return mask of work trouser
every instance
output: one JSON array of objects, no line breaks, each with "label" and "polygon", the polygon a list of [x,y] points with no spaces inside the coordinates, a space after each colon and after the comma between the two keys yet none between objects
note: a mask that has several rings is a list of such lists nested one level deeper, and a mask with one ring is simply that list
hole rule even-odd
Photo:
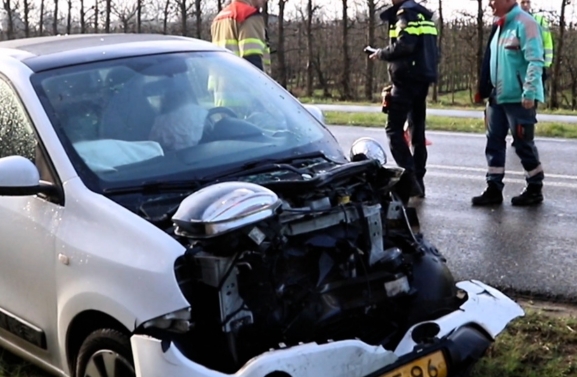
[{"label": "work trouser", "polygon": [[[388,118],[386,126],[386,131],[389,142],[390,149],[397,165],[403,168],[409,173],[414,173],[417,179],[422,179],[426,172],[427,152],[425,136],[426,112],[426,100],[429,88],[429,83],[423,82],[403,82],[401,83],[394,83],[392,88],[388,106]],[[413,126],[411,143],[413,147],[413,155],[404,138],[404,125],[407,120]]]},{"label": "work trouser", "polygon": [[503,189],[503,180],[505,173],[506,147],[506,139],[509,129],[513,137],[515,150],[526,173],[526,180],[527,184],[543,185],[544,173],[534,141],[535,124],[537,123],[536,114],[536,107],[525,109],[520,103],[496,104],[494,99],[490,99],[486,109],[486,132],[487,140],[485,152],[488,168],[486,176],[486,181],[495,184],[498,188]]}]

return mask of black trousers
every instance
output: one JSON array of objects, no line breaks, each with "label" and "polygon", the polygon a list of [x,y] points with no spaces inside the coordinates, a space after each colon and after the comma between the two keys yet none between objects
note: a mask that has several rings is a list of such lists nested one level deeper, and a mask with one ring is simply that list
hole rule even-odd
[{"label": "black trousers", "polygon": [[[405,169],[407,173],[414,173],[417,178],[421,179],[425,176],[426,170],[427,154],[425,134],[426,116],[426,101],[430,84],[425,82],[402,82],[398,83],[393,83],[388,109],[388,117],[386,125],[386,131],[389,142],[389,147],[397,165]],[[412,143],[414,150],[413,155],[404,138],[404,125],[407,119],[413,128],[412,133]]]}]

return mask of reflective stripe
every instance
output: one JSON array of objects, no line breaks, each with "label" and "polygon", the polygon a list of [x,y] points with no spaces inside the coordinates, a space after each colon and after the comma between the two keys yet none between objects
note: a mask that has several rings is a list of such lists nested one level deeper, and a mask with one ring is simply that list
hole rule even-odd
[{"label": "reflective stripe", "polygon": [[233,39],[229,39],[231,40],[222,40],[214,41],[213,43],[218,46],[224,48],[225,48],[236,54],[237,56],[240,55],[240,50],[238,41]]},{"label": "reflective stripe", "polygon": [[530,171],[526,172],[526,176],[529,178],[534,176],[538,174],[543,172],[544,171],[542,165],[539,165],[538,167]]},{"label": "reflective stripe", "polygon": [[488,167],[488,174],[504,174],[505,172],[505,167]]},{"label": "reflective stripe", "polygon": [[253,55],[254,54],[263,55],[267,47],[265,42],[257,38],[248,38],[242,40],[238,42],[239,47],[241,56]]},{"label": "reflective stripe", "polygon": [[[437,30],[434,23],[430,21],[415,21],[413,22],[408,22],[407,28],[402,29],[409,34],[418,35],[432,35],[437,36]],[[397,28],[397,33],[402,30]]]}]

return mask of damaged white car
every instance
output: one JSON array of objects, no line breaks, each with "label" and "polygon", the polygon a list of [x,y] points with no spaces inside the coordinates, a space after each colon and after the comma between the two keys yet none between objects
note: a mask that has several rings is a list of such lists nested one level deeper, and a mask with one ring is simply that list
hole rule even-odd
[{"label": "damaged white car", "polygon": [[206,42],[181,37],[150,35],[80,35],[13,40],[0,44],[0,345],[53,373],[63,376],[102,377],[322,377],[431,377],[464,376],[511,321],[524,314],[522,308],[500,292],[478,281],[455,282],[441,254],[419,231],[415,211],[405,205],[403,169],[387,165],[384,151],[375,140],[358,139],[347,156],[323,124],[321,114],[305,108],[277,83],[245,61]]}]

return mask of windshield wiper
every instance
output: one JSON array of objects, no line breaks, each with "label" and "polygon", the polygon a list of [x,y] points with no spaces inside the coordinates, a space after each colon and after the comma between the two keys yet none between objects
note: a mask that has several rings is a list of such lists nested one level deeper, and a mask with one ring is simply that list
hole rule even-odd
[{"label": "windshield wiper", "polygon": [[138,193],[149,194],[158,192],[198,190],[201,186],[200,182],[196,180],[184,180],[182,181],[144,181],[141,185],[109,188],[105,188],[102,192],[106,195],[116,195]]},{"label": "windshield wiper", "polygon": [[233,168],[226,171],[206,176],[201,178],[201,181],[208,182],[223,178],[239,175],[245,175],[262,173],[274,170],[289,170],[299,174],[303,174],[303,171],[289,164],[296,161],[317,158],[323,158],[329,160],[322,152],[316,151],[314,152],[306,153],[289,157],[275,159],[271,158],[248,162],[238,167]]}]

